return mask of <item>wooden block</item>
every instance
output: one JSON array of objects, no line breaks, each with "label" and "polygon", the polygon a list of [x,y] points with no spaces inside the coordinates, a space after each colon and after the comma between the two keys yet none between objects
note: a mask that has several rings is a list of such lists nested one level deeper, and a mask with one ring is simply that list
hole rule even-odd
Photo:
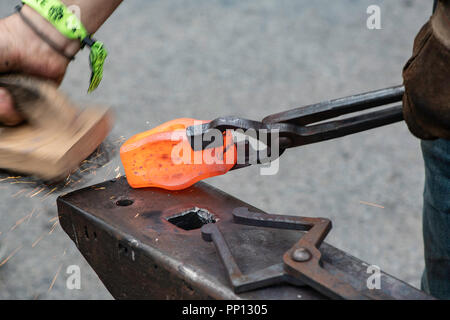
[{"label": "wooden block", "polygon": [[53,180],[65,177],[96,149],[106,137],[112,126],[112,115],[108,108],[96,106],[80,109],[71,103],[53,84],[39,80],[21,77],[17,78],[8,76],[0,78],[0,86],[6,87],[12,93],[17,109],[26,117],[27,122],[15,127],[0,127],[0,168],[36,176],[45,180]]}]

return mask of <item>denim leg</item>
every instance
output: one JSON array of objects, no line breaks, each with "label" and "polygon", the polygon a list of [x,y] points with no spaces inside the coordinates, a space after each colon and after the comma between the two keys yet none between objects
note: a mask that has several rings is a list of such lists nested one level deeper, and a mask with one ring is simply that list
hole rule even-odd
[{"label": "denim leg", "polygon": [[425,270],[422,279],[422,289],[426,291],[437,298],[444,299],[450,299],[450,140],[438,139],[439,140],[427,141],[423,140],[421,144],[423,156],[425,164],[425,180],[423,214],[423,231],[425,254]]}]

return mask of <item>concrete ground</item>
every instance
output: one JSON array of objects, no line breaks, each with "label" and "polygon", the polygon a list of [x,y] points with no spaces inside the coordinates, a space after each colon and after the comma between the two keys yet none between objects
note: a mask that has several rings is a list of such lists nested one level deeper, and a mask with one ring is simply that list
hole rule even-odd
[{"label": "concrete ground", "polygon": [[[204,0],[191,1],[171,0],[126,0],[96,36],[106,43],[110,52],[102,85],[94,94],[86,95],[89,77],[87,52],[83,52],[70,67],[62,87],[76,101],[101,103],[112,106],[116,114],[116,124],[109,141],[117,147],[121,136],[127,137],[171,119],[182,117],[209,119],[224,115],[236,115],[258,120],[269,114],[298,106],[399,84],[403,65],[410,55],[414,36],[431,14],[431,1],[409,0],[394,1],[366,0],[315,1],[299,0],[270,1]],[[279,174],[261,177],[258,166],[235,171],[224,176],[209,179],[209,183],[268,212],[329,217],[335,226],[328,238],[328,242],[418,287],[423,264],[423,249],[421,231],[421,208],[424,173],[418,140],[410,135],[404,122],[352,136],[288,151],[282,156]],[[55,199],[58,194],[114,177],[123,170],[115,152],[109,164],[64,188],[42,190],[39,184],[27,179],[8,179],[8,173],[0,177],[0,250],[8,261],[0,267],[0,299],[111,299],[110,295],[56,221]],[[382,30],[366,29],[366,9],[371,3],[381,6]],[[78,265],[81,269],[81,290],[68,290],[66,286],[68,265]],[[0,6],[1,17],[10,14],[17,0],[2,0]]]}]

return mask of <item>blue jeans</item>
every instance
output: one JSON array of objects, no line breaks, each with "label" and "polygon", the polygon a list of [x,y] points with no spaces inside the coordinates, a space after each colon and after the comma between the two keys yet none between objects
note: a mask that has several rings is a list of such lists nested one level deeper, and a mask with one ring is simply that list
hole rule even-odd
[{"label": "blue jeans", "polygon": [[428,141],[422,140],[421,146],[425,165],[425,180],[423,214],[423,232],[425,252],[425,269],[422,279],[422,289],[437,298],[442,299],[450,299],[450,140],[438,139],[439,140]]}]

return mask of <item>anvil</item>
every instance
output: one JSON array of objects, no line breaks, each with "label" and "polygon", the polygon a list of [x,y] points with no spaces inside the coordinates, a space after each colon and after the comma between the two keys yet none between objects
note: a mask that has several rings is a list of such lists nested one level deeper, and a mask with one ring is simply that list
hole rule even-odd
[{"label": "anvil", "polygon": [[[200,182],[183,191],[170,191],[153,188],[132,189],[124,177],[79,190],[59,197],[57,201],[59,218],[61,225],[102,281],[114,298],[122,299],[326,299],[333,296],[311,281],[303,281],[283,272],[283,256],[307,231],[276,229],[277,219],[252,206],[205,183]],[[425,293],[381,271],[379,288],[369,288],[366,283],[371,274],[367,273],[368,264],[324,242],[320,246],[320,269],[352,288],[356,294],[369,299],[431,299]],[[257,219],[268,217],[274,222],[271,228],[263,224],[237,223],[236,217],[242,220],[248,219],[244,212],[249,212]],[[296,261],[305,260],[304,252],[296,253]],[[242,282],[246,286],[236,286],[236,279]],[[211,240],[216,239],[214,244],[204,240]]]}]

